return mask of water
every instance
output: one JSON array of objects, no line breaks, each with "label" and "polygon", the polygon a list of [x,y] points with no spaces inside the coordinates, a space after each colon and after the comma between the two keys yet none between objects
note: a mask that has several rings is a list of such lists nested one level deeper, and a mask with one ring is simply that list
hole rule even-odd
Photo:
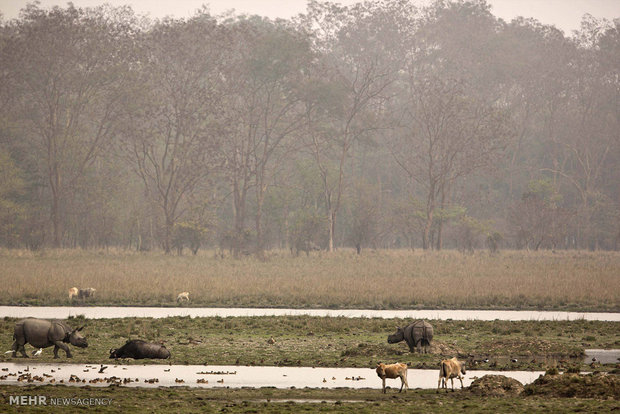
[{"label": "water", "polygon": [[584,362],[589,363],[593,362],[594,357],[598,363],[605,364],[613,364],[620,363],[620,349],[611,349],[607,350],[601,349],[586,349],[585,352]]},{"label": "water", "polygon": [[[99,373],[101,365],[77,364],[42,364],[4,363],[0,364],[0,384],[37,384],[60,384],[80,386],[107,386],[114,382],[129,387],[163,387],[183,386],[208,388],[219,387],[242,388],[240,387],[311,388],[381,388],[381,381],[372,368],[322,368],[300,367],[264,367],[185,365],[108,365],[103,373]],[[470,371],[465,377],[463,383],[465,387],[469,386],[476,377],[501,374],[515,379],[524,384],[532,382],[545,372],[539,371],[534,372],[524,371]],[[408,382],[410,388],[437,388],[439,370],[408,369]],[[393,388],[400,388],[400,379],[387,379],[387,385]],[[455,386],[460,388],[460,383],[457,379]],[[22,381],[18,381],[21,375]]]},{"label": "water", "polygon": [[147,307],[36,307],[0,306],[0,317],[13,317],[17,318],[30,317],[66,319],[71,316],[83,315],[87,318],[98,319],[133,317],[140,317],[161,318],[173,316],[208,317],[277,316],[287,316],[304,315],[324,317],[350,317],[421,319],[438,320],[504,320],[508,321],[529,320],[554,320],[558,321],[573,320],[606,321],[620,322],[620,313],[532,311],[476,310],[352,310],[296,309],[252,308],[185,308],[181,307],[171,308]]}]

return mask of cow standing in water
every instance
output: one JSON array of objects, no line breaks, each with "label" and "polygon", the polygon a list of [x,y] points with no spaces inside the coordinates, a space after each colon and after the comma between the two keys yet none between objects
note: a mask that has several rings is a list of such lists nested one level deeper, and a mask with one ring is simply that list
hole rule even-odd
[{"label": "cow standing in water", "polygon": [[386,378],[394,379],[399,377],[401,380],[401,387],[398,393],[400,393],[405,385],[405,392],[409,388],[407,380],[407,365],[403,363],[399,363],[391,364],[387,365],[383,363],[379,363],[376,368],[377,375],[382,379],[382,387],[383,393],[386,393]]}]

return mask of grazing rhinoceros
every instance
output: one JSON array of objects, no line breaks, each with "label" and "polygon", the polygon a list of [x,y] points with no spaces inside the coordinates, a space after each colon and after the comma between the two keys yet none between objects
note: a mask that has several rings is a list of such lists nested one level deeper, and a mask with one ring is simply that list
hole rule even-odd
[{"label": "grazing rhinoceros", "polygon": [[420,354],[422,351],[422,345],[424,348],[424,353],[427,353],[427,348],[431,343],[433,336],[433,327],[427,322],[422,320],[418,320],[404,328],[398,327],[396,333],[388,336],[388,343],[396,343],[405,340],[411,352],[414,352],[416,348]]},{"label": "grazing rhinoceros", "polygon": [[109,358],[124,358],[143,359],[147,358],[156,359],[166,359],[170,358],[170,352],[162,344],[150,343],[140,340],[129,340],[120,349],[111,349]]},{"label": "grazing rhinoceros", "polygon": [[12,356],[16,358],[18,350],[24,357],[28,358],[24,346],[27,342],[36,348],[45,348],[54,345],[54,358],[58,358],[58,350],[63,348],[68,358],[72,357],[70,349],[65,343],[70,343],[75,346],[85,348],[88,346],[87,341],[79,332],[85,327],[83,326],[74,330],[63,321],[38,319],[34,318],[26,318],[18,321],[15,326],[13,338],[14,342],[12,346]]}]

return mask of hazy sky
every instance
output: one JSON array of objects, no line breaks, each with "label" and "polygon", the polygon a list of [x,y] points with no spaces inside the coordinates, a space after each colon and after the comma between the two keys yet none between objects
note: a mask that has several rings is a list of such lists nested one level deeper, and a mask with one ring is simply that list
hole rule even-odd
[{"label": "hazy sky", "polygon": [[[546,24],[553,24],[570,36],[572,30],[578,29],[582,17],[586,12],[598,18],[606,18],[610,20],[620,17],[620,0],[488,0],[492,7],[492,11],[495,15],[508,21],[517,16],[532,17]],[[257,14],[273,18],[278,17],[287,18],[305,10],[306,0],[123,0],[110,0],[106,2],[116,6],[130,4],[135,12],[142,14],[148,14],[152,17],[159,18],[168,15],[176,17],[190,17],[203,4],[208,4],[212,14],[218,14],[234,8],[238,13]],[[20,9],[27,4],[30,0],[0,0],[0,9],[5,19],[11,19],[17,17]],[[99,5],[107,1],[101,0],[73,0],[73,4],[80,7],[87,7]],[[68,2],[64,0],[40,0],[41,7],[57,5],[64,7]],[[358,0],[340,0],[340,4],[351,4]],[[426,3],[431,0],[416,0],[417,3]]]}]

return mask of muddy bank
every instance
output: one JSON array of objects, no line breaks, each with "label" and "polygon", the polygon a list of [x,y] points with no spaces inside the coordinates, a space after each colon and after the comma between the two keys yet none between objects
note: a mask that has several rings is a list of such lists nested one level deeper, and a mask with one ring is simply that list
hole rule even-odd
[{"label": "muddy bank", "polygon": [[476,378],[469,387],[469,391],[476,395],[483,396],[515,396],[521,394],[524,388],[523,383],[509,376],[492,374],[494,375],[486,375],[481,378]]},{"label": "muddy bank", "polygon": [[0,413],[24,413],[25,407],[10,403],[10,398],[30,397],[69,401],[65,405],[26,408],[48,413],[66,413],[78,410],[78,401],[104,401],[109,404],[93,407],[97,412],[112,413],[127,413],[158,412],[185,413],[225,412],[231,414],[252,412],[282,414],[297,414],[301,412],[335,412],[349,414],[372,413],[459,413],[482,412],[498,414],[528,413],[541,411],[554,413],[575,412],[600,413],[617,412],[618,400],[611,398],[602,399],[586,398],[551,398],[546,396],[532,395],[527,397],[506,395],[497,397],[483,395],[479,396],[467,391],[443,392],[438,393],[433,389],[411,389],[407,392],[398,393],[396,387],[388,389],[386,394],[382,393],[379,387],[355,389],[351,388],[328,389],[324,388],[228,388],[224,387],[198,388],[185,386],[148,388],[118,386],[96,387],[81,387],[58,385],[5,385],[0,382]]},{"label": "muddy bank", "polygon": [[611,399],[620,400],[620,376],[613,374],[596,372],[585,374],[575,373],[553,374],[547,374],[537,379],[524,387],[523,395],[528,396],[539,396],[569,398],[580,398]]}]

